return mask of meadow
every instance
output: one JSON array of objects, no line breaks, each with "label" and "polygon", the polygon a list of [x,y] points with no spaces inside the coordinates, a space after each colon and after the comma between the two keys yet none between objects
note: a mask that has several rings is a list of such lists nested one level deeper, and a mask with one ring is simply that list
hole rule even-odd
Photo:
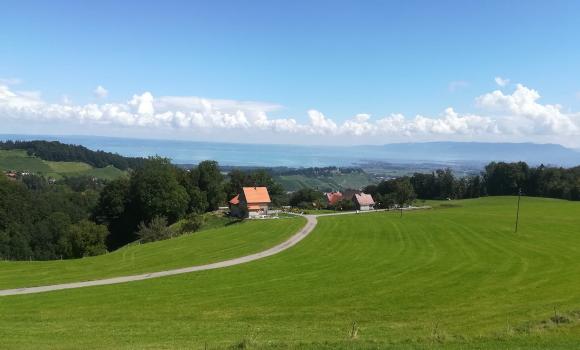
[{"label": "meadow", "polygon": [[80,259],[22,262],[0,261],[0,289],[6,289],[89,280],[158,271],[189,266],[206,264],[238,257],[262,251],[286,240],[306,223],[304,219],[297,217],[274,220],[252,221],[236,223],[226,226],[218,220],[210,220],[202,231],[183,235],[172,239],[144,244],[134,243],[108,254]]},{"label": "meadow", "polygon": [[305,188],[316,188],[323,191],[341,190],[348,189],[358,189],[377,182],[370,174],[363,173],[350,173],[346,174],[335,174],[327,176],[286,175],[275,176],[275,181],[283,186],[286,191],[296,191]]},{"label": "meadow", "polygon": [[103,168],[96,168],[86,163],[80,162],[64,162],[46,161],[34,156],[29,156],[25,150],[0,150],[0,170],[10,171],[11,170],[15,171],[36,173],[56,179],[61,179],[65,176],[91,176],[107,180],[111,180],[125,175],[125,172],[112,166],[108,166]]},{"label": "meadow", "polygon": [[399,213],[386,212],[320,218],[317,228],[295,247],[269,258],[224,269],[109,286],[0,298],[0,340],[6,349],[74,349],[83,348],[150,349],[190,348],[345,349],[575,349],[580,341],[580,233],[580,203],[526,197],[522,199],[519,230],[514,232],[516,197],[496,197],[440,203],[430,210]]}]

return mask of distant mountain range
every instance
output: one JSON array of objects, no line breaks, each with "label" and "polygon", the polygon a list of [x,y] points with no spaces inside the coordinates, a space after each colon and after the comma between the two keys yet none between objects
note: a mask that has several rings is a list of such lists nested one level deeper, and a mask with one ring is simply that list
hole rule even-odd
[{"label": "distant mountain range", "polygon": [[465,162],[478,162],[485,163],[493,161],[524,161],[531,164],[560,165],[565,166],[580,165],[580,152],[557,144],[513,143],[458,142],[426,142],[424,143],[400,143],[377,146],[356,146],[363,152],[367,152],[374,158],[380,154],[381,158],[402,161]]}]

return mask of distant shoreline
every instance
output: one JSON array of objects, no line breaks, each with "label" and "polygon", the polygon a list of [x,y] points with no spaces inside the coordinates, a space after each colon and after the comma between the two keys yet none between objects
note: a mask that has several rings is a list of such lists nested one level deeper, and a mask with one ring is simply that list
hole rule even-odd
[{"label": "distant shoreline", "polygon": [[408,165],[426,164],[441,167],[457,167],[480,168],[491,161],[524,161],[532,165],[574,166],[580,164],[580,152],[554,144],[514,143],[454,142],[433,142],[399,143],[380,145],[341,146],[262,144],[253,144],[195,141],[150,139],[72,135],[46,135],[0,134],[0,140],[38,140],[59,141],[70,144],[79,144],[93,150],[101,150],[129,157],[145,157],[157,155],[170,158],[175,164],[186,165],[196,164],[207,159],[215,160],[224,166],[237,167],[281,167],[298,168],[335,166],[340,167],[366,167],[373,164]]}]

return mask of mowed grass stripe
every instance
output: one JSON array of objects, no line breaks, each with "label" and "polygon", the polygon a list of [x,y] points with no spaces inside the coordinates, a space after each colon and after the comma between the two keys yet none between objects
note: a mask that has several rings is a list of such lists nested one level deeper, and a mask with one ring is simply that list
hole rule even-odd
[{"label": "mowed grass stripe", "polygon": [[[580,310],[580,280],[569,277],[580,275],[579,252],[580,203],[524,198],[520,232],[513,234],[515,197],[457,201],[457,207],[404,214],[402,220],[394,212],[320,218],[318,227],[298,245],[275,256],[230,268],[112,286],[3,298],[0,302],[0,335],[8,348],[205,348],[225,348],[249,339],[254,348],[290,348],[305,342],[304,348],[423,348],[504,349],[573,348],[580,340],[580,321],[573,319],[572,311]],[[572,322],[556,326],[548,320],[554,313],[554,306]],[[354,320],[360,328],[357,339],[351,340],[348,334]]]}]

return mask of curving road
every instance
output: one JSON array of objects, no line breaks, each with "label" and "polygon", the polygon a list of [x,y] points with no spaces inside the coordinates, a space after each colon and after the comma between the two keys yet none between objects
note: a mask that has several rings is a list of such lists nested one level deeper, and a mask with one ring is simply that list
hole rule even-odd
[{"label": "curving road", "polygon": [[[343,215],[370,213],[385,210],[377,210],[362,212],[344,212],[313,215],[300,215],[307,219],[307,223],[301,230],[284,242],[271,248],[261,252],[220,262],[183,268],[162,271],[142,274],[117,277],[97,280],[50,285],[34,287],[0,290],[0,296],[5,296],[30,294],[86,287],[108,285],[143,280],[200,271],[216,269],[242,264],[274,255],[283,251],[295,245],[311,233],[317,224],[317,217]],[[426,209],[431,207],[412,207],[404,210]]]},{"label": "curving road", "polygon": [[117,277],[90,281],[68,283],[52,285],[34,287],[0,290],[0,296],[6,296],[38,293],[77,288],[108,285],[136,281],[175,275],[199,271],[217,269],[241,264],[271,256],[281,252],[295,245],[311,233],[318,223],[315,215],[303,215],[307,220],[306,224],[301,230],[284,242],[271,248],[261,252],[241,257],[214,263],[183,268],[162,271],[142,274]]}]

